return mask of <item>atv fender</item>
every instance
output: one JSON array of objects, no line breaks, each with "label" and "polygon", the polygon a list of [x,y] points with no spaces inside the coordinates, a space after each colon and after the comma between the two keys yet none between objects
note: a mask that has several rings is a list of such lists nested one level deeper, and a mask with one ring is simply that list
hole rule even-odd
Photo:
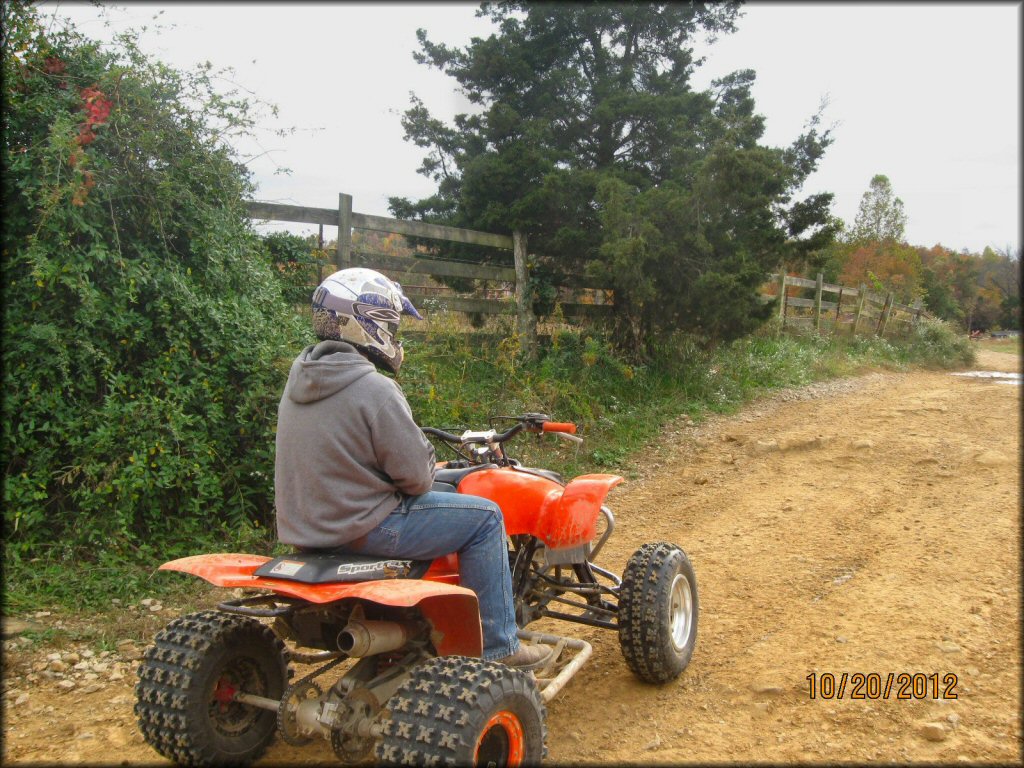
[{"label": "atv fender", "polygon": [[177,571],[197,576],[218,587],[264,590],[318,604],[328,603],[343,599],[354,599],[395,607],[417,607],[432,625],[434,644],[439,655],[460,655],[480,657],[482,650],[482,634],[477,595],[472,590],[440,581],[413,579],[391,579],[362,582],[311,584],[255,576],[252,572],[272,558],[257,555],[220,553],[187,557],[162,564],[158,570]]},{"label": "atv fender", "polygon": [[604,474],[590,474],[580,476],[572,480],[558,497],[548,496],[543,506],[538,535],[549,548],[556,549],[575,546],[593,541],[596,535],[596,524],[600,509],[609,491],[624,480],[620,476]]},{"label": "atv fender", "polygon": [[524,533],[536,536],[549,548],[558,549],[578,546],[592,541],[596,534],[596,524],[602,504],[610,489],[623,482],[623,478],[615,475],[601,474],[581,475],[564,487],[550,479],[524,471],[496,468],[477,471],[466,475],[459,484],[458,492],[480,496],[496,502],[502,510],[506,531],[510,535]]}]

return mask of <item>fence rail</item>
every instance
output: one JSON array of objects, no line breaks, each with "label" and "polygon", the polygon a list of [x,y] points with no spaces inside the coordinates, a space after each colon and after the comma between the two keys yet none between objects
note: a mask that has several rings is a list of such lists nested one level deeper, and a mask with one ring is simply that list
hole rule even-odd
[{"label": "fence rail", "polygon": [[[488,314],[514,314],[526,348],[535,347],[536,321],[525,287],[529,279],[527,264],[527,236],[516,231],[512,236],[353,212],[351,195],[340,193],[337,209],[309,207],[252,201],[246,207],[252,219],[320,225],[321,247],[324,226],[338,226],[337,247],[331,250],[335,267],[368,266],[400,280],[410,299],[428,300],[449,311]],[[849,328],[849,332],[882,335],[894,328],[915,325],[925,313],[919,300],[910,306],[896,302],[892,294],[882,296],[868,291],[863,283],[857,288],[823,282],[822,273],[813,279],[779,273],[771,275],[759,297],[766,303],[780,297],[778,312],[783,325],[811,325],[818,331]],[[366,230],[419,238],[425,238],[512,251],[513,266],[373,253],[353,249],[352,230]],[[597,282],[582,275],[557,275],[562,314],[569,318],[605,316],[613,310],[614,297]],[[407,279],[415,274],[433,278],[449,277],[485,281],[476,295],[459,295],[442,286],[412,285]],[[790,295],[793,291],[814,290],[813,297]],[[579,288],[593,291],[582,297],[574,292]],[[835,295],[835,301],[824,299],[825,294]]]},{"label": "fence rail", "polygon": [[[818,332],[828,327],[834,332],[848,325],[850,333],[867,332],[881,336],[894,327],[906,328],[917,324],[922,317],[930,317],[919,298],[912,306],[896,302],[892,293],[882,295],[868,291],[865,283],[856,288],[824,282],[820,272],[815,280],[780,273],[771,275],[767,286],[775,288],[772,292],[759,295],[762,301],[767,302],[779,299],[779,317],[784,328],[787,324],[811,324]],[[791,288],[815,290],[813,298],[790,296]],[[825,293],[837,295],[835,302],[823,299]],[[847,312],[843,312],[845,300]]]},{"label": "fence rail", "polygon": [[[516,314],[519,332],[527,349],[534,349],[537,323],[526,288],[529,278],[527,263],[527,236],[523,233],[515,233],[511,236],[353,212],[351,195],[340,193],[338,209],[321,208],[252,201],[247,203],[248,215],[254,219],[319,225],[322,244],[324,226],[338,227],[337,246],[333,250],[333,263],[339,269],[351,266],[365,266],[380,270],[402,281],[405,293],[412,299],[428,299],[445,310],[484,314]],[[462,261],[377,254],[353,249],[352,230],[367,230],[418,238],[425,238],[512,251],[513,267]],[[602,286],[584,275],[556,275],[562,312],[567,318],[600,316],[612,310]],[[459,295],[430,286],[409,286],[407,277],[413,275],[423,275],[433,278],[451,277],[484,281],[481,291],[484,295]],[[579,289],[592,291],[590,295],[580,294]],[[498,290],[486,283],[498,283]]]}]

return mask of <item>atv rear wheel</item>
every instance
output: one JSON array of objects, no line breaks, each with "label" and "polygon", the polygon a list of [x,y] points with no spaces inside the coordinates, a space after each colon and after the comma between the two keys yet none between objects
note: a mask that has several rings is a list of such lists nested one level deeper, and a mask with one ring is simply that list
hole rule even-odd
[{"label": "atv rear wheel", "polygon": [[539,764],[546,753],[545,707],[533,680],[524,672],[498,663],[463,657],[450,656],[432,659],[414,668],[410,677],[384,705],[390,719],[384,719],[384,734],[376,749],[376,760],[382,765],[437,764],[511,766]]},{"label": "atv rear wheel", "polygon": [[155,641],[146,651],[137,673],[135,713],[145,740],[162,755],[182,765],[244,764],[254,761],[264,752],[276,730],[276,713],[232,700],[235,693],[242,692],[280,700],[287,680],[287,658],[284,645],[269,628],[252,619],[213,611],[204,611],[174,620],[156,636]]},{"label": "atv rear wheel", "polygon": [[685,552],[675,545],[663,542],[644,544],[631,558],[626,567],[619,592],[618,624],[620,645],[627,665],[642,680],[652,683],[664,683],[676,678],[689,663],[694,649],[699,609],[695,574]]}]

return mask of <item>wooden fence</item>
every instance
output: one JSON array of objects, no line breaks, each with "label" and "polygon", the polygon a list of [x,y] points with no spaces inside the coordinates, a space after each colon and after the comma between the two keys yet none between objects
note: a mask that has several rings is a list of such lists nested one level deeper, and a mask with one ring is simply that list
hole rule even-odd
[{"label": "wooden fence", "polygon": [[[824,282],[820,272],[815,280],[780,273],[772,275],[766,287],[774,289],[769,293],[761,293],[761,299],[767,302],[781,296],[778,309],[780,320],[783,326],[812,327],[819,332],[826,331],[839,332],[845,329],[851,334],[868,333],[880,336],[905,332],[919,322],[922,316],[930,316],[923,308],[920,298],[912,306],[896,302],[892,293],[882,295],[868,291],[864,283],[856,288]],[[801,293],[813,292],[813,296],[791,296],[794,286]],[[835,301],[825,300],[824,294],[835,295]]]},{"label": "wooden fence", "polygon": [[[322,250],[324,225],[338,227],[337,247],[333,250],[333,265],[339,269],[358,265],[376,269],[401,282],[408,298],[445,310],[472,313],[517,315],[517,328],[527,349],[535,349],[537,321],[525,286],[529,283],[527,234],[515,231],[511,236],[353,212],[352,196],[341,192],[337,210],[251,201],[247,205],[251,219],[319,225]],[[812,327],[818,332],[841,330],[845,325],[851,333],[881,334],[898,332],[917,323],[924,312],[919,301],[912,307],[895,302],[892,295],[882,296],[868,292],[863,284],[856,288],[825,283],[820,273],[815,280],[781,274],[772,276],[760,298],[767,302],[782,294],[778,312],[783,326]],[[513,266],[363,252],[353,247],[352,230],[365,230],[459,243],[513,252]],[[555,281],[559,289],[559,301],[564,317],[599,316],[612,311],[613,294],[582,275],[559,275]],[[460,295],[439,285],[416,285],[410,281],[416,276],[465,278],[482,281],[475,295]],[[794,287],[804,293],[813,290],[813,298],[789,295]],[[836,301],[825,300],[822,294],[836,294]]]},{"label": "wooden fence", "polygon": [[[258,202],[247,202],[249,216],[254,219],[319,225],[321,245],[323,241],[323,226],[338,227],[337,247],[332,249],[336,268],[364,266],[378,270],[401,282],[406,295],[415,302],[425,302],[444,310],[488,314],[516,314],[517,329],[529,350],[535,347],[537,321],[526,289],[529,279],[527,260],[528,239],[526,233],[514,232],[511,236],[353,212],[351,195],[340,193],[338,209],[319,208]],[[381,254],[361,251],[353,247],[352,230],[365,230],[452,242],[513,252],[513,266]],[[593,316],[611,312],[610,294],[594,281],[580,275],[558,275],[555,281],[560,293],[559,301],[565,317]],[[461,295],[437,285],[417,285],[411,282],[414,276],[465,278],[482,281],[476,295]]]}]

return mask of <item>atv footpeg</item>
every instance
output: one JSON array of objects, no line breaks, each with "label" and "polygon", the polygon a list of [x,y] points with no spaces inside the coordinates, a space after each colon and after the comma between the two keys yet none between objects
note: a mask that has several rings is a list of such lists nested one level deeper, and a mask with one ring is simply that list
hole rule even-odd
[{"label": "atv footpeg", "polygon": [[592,647],[587,641],[519,629],[517,635],[520,639],[539,644],[549,645],[553,647],[553,652],[544,666],[532,672],[541,696],[548,703],[579,670],[592,654]]}]

